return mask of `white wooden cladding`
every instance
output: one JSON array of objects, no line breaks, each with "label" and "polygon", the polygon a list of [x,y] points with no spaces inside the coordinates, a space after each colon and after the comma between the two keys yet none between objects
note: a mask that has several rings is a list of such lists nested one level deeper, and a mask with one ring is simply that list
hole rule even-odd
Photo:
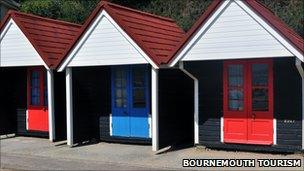
[{"label": "white wooden cladding", "polygon": [[[78,51],[74,56],[68,65],[69,67],[78,66],[86,66],[109,65],[135,64],[143,64],[148,63],[147,61],[128,40],[115,26],[112,22],[115,20],[109,19],[101,13],[102,16],[97,17],[91,27],[94,27]],[[92,29],[88,29],[89,31]]]},{"label": "white wooden cladding", "polygon": [[215,20],[210,26],[199,38],[193,45],[189,50],[182,60],[186,61],[199,60],[226,59],[251,58],[278,57],[294,56],[273,36],[266,30],[251,16],[241,7],[236,3],[237,2],[232,1]]},{"label": "white wooden cladding", "polygon": [[40,56],[32,45],[17,25],[11,18],[1,33],[1,37],[0,62],[0,66],[2,67],[17,66],[31,66],[44,65],[44,63],[41,58]]}]

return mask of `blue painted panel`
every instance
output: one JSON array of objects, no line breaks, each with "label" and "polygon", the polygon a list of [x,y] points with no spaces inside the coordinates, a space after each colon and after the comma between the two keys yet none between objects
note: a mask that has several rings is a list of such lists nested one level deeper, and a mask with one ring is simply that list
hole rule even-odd
[{"label": "blue painted panel", "polygon": [[135,66],[131,67],[131,91],[130,89],[131,93],[130,115],[130,133],[132,137],[136,137],[147,138],[149,137],[149,129],[148,116],[150,104],[149,86],[149,82],[148,67],[145,65],[141,65],[139,66]]},{"label": "blue painted panel", "polygon": [[129,114],[128,95],[129,94],[128,89],[129,89],[128,84],[129,76],[127,67],[113,67],[112,70],[112,133],[114,136],[118,136],[129,137],[130,135],[130,121]]}]

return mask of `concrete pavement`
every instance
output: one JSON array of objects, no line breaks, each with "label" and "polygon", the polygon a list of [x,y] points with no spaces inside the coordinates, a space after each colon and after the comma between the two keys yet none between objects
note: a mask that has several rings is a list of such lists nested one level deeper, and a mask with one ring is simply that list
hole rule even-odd
[{"label": "concrete pavement", "polygon": [[[295,154],[285,155],[260,153],[238,152],[210,150],[202,148],[189,148],[156,155],[151,150],[151,146],[139,145],[132,145],[108,143],[101,143],[70,148],[64,144],[51,143],[46,139],[23,137],[16,137],[12,138],[4,139],[0,140],[1,146],[1,168],[10,169],[43,170],[175,170],[186,169],[182,167],[182,160],[188,158],[211,159],[221,159],[225,158],[246,159],[250,158],[259,159],[267,159],[271,158],[276,159],[303,159],[303,154]],[[222,168],[220,169],[233,170],[243,170],[245,169],[252,170],[253,168]],[[267,169],[274,170],[274,168],[254,168],[259,170],[263,170]],[[288,168],[288,170],[301,170],[304,168]],[[193,169],[202,170],[202,168],[187,168],[193,171]],[[207,168],[213,170],[219,170],[219,168]],[[275,168],[278,169],[286,170],[286,168]]]}]

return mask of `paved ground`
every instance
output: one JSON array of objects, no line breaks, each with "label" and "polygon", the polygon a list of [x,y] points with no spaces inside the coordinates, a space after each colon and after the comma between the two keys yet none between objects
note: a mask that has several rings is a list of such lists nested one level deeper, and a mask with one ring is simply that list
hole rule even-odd
[{"label": "paved ground", "polygon": [[[3,139],[0,141],[1,145],[1,169],[7,169],[18,170],[22,169],[29,170],[177,170],[182,169],[182,159],[186,158],[215,159],[231,158],[238,159],[247,159],[251,158],[258,159],[302,159],[302,167],[303,165],[303,154],[282,155],[274,154],[268,154],[241,152],[233,152],[210,150],[202,148],[189,148],[156,155],[151,150],[151,146],[114,144],[108,143],[101,143],[71,148],[67,147],[65,144],[51,143],[46,139],[22,137],[16,137],[14,138]],[[276,168],[283,170],[302,170],[303,168]],[[263,170],[267,169],[274,170],[274,168],[254,168],[258,170]],[[224,168],[228,170],[236,170],[236,168]],[[219,168],[207,168],[213,170],[219,170]],[[202,168],[196,168],[198,170],[202,170]],[[243,170],[247,168],[237,168]],[[248,170],[252,170],[252,168],[248,168]],[[195,168],[189,168],[192,170]]]}]

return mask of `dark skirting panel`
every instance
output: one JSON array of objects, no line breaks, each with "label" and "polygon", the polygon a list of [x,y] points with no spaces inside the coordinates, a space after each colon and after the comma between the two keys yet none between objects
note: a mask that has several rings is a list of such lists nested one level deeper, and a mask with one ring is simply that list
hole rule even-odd
[{"label": "dark skirting panel", "polygon": [[65,74],[63,71],[62,73],[54,72],[54,95],[55,119],[55,141],[59,141],[67,139],[66,138],[66,95],[65,78]]},{"label": "dark skirting panel", "polygon": [[1,89],[0,94],[1,92],[0,98],[1,96],[0,103],[1,116],[0,123],[1,127],[0,134],[17,133],[22,133],[26,132],[25,112],[26,110],[26,68],[1,68]]},{"label": "dark skirting panel", "polygon": [[274,59],[274,107],[275,117],[277,120],[277,145],[283,145],[299,147],[302,145],[302,114],[301,116],[302,108],[302,84],[300,75],[295,65],[295,58],[281,58],[277,59]]},{"label": "dark skirting panel", "polygon": [[222,144],[220,141],[220,119],[223,115],[223,61],[200,61],[186,62],[184,63],[185,69],[194,75],[199,81],[199,138],[200,144],[209,147],[239,150],[260,151],[273,151],[284,152],[284,148],[286,152],[299,150],[301,148],[302,132],[302,117],[301,112],[302,108],[301,89],[301,78],[295,66],[295,58],[278,58],[273,59],[274,87],[274,116],[277,120],[277,145],[273,146],[248,145],[226,144]]},{"label": "dark skirting panel", "polygon": [[[111,83],[110,68],[108,67],[88,67],[82,68],[73,68],[73,108],[74,114],[73,119],[74,123],[74,142],[79,143],[90,140],[99,140],[100,136],[109,136],[109,123],[108,119],[111,112],[111,104],[110,98],[111,94],[110,87]],[[102,123],[99,122],[102,121]]]},{"label": "dark skirting panel", "polygon": [[179,146],[184,145],[194,145],[194,81],[188,76],[178,69],[160,69],[159,72],[159,130],[159,147],[162,148],[171,145]]},{"label": "dark skirting panel", "polygon": [[194,75],[198,79],[199,83],[199,143],[201,144],[213,142],[220,142],[220,119],[223,115],[223,61],[206,61],[202,62],[197,61],[195,62],[185,62],[184,65],[185,69]]}]

